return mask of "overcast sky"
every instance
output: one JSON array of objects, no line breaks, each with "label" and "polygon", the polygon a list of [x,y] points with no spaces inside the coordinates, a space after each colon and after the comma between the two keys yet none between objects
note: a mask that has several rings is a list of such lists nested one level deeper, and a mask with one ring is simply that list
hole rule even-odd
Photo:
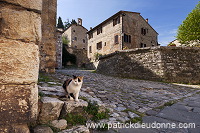
[{"label": "overcast sky", "polygon": [[137,12],[141,13],[141,16],[146,19],[147,18],[149,19],[149,23],[159,34],[158,38],[158,42],[163,46],[167,45],[167,44],[175,39],[177,28],[197,4],[199,0],[58,0],[57,16],[62,18],[63,22],[69,20],[73,19],[77,20],[77,18],[83,18],[83,26],[88,29],[91,27],[94,27],[100,23],[116,13],[121,10],[128,11]]}]

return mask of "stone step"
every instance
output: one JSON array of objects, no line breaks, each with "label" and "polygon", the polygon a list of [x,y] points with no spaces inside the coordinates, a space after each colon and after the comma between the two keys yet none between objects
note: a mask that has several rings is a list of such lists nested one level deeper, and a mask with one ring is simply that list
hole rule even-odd
[{"label": "stone step", "polygon": [[64,102],[56,98],[48,97],[42,97],[41,100],[41,107],[39,115],[39,122],[43,124],[50,122],[48,121],[57,120],[59,118],[60,114],[61,111],[64,104]]}]

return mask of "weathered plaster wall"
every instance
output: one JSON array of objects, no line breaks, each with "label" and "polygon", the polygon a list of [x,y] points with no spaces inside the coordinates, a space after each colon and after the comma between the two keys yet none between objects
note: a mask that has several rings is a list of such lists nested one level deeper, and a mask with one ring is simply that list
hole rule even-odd
[{"label": "weathered plaster wall", "polygon": [[131,78],[143,79],[161,81],[173,82],[188,83],[193,83],[195,84],[200,83],[200,48],[172,47],[153,47],[155,48],[131,49],[133,50],[121,51],[105,56],[101,58],[97,70],[97,72],[108,75],[115,76]]},{"label": "weathered plaster wall", "polygon": [[41,20],[42,0],[31,0],[27,1],[19,0],[1,0],[0,3],[0,67],[0,132],[3,133],[19,132],[21,133],[30,132],[26,124],[27,123],[32,121],[37,118],[37,113],[38,91],[37,84],[39,65],[39,50],[38,45],[41,39]]},{"label": "weathered plaster wall", "polygon": [[56,20],[57,4],[57,0],[43,0],[42,9],[42,40],[40,44],[40,70],[42,71],[52,73],[50,72],[55,72],[56,62],[56,39],[57,41],[56,32]]}]

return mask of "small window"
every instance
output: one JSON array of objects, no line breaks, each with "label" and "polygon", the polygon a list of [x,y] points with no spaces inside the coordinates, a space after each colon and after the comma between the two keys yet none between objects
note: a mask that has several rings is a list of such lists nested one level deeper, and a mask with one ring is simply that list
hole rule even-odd
[{"label": "small window", "polygon": [[89,53],[92,53],[92,48],[93,47],[89,46]]},{"label": "small window", "polygon": [[88,33],[89,39],[93,38],[93,33],[89,33],[89,35]]},{"label": "small window", "polygon": [[85,43],[85,39],[83,39],[83,43]]},{"label": "small window", "polygon": [[124,42],[129,43],[131,43],[131,35],[124,34]]},{"label": "small window", "polygon": [[106,46],[106,42],[105,41],[104,46]]},{"label": "small window", "polygon": [[97,49],[100,50],[102,49],[102,42],[98,42],[100,43],[97,43]]},{"label": "small window", "polygon": [[74,46],[74,48],[77,48],[77,46]]},{"label": "small window", "polygon": [[77,41],[77,37],[74,37],[74,40]]},{"label": "small window", "polygon": [[146,34],[148,31],[148,29],[142,28],[141,29],[141,33],[142,35],[146,35]]},{"label": "small window", "polygon": [[84,48],[83,48],[84,50],[86,49]]},{"label": "small window", "polygon": [[119,44],[118,34],[117,36],[116,34],[114,38],[115,40],[115,44]]},{"label": "small window", "polygon": [[101,33],[102,33],[102,27],[99,27],[97,30],[97,35]]},{"label": "small window", "polygon": [[120,23],[120,16],[116,17],[118,18],[113,19],[113,26],[114,26]]},{"label": "small window", "polygon": [[146,47],[146,44],[141,43],[140,46],[142,48]]},{"label": "small window", "polygon": [[75,30],[72,31],[75,32]]}]

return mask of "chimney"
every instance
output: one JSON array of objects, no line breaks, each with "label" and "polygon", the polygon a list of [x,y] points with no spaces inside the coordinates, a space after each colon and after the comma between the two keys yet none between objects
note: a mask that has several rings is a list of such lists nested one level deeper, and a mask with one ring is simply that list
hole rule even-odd
[{"label": "chimney", "polygon": [[146,20],[147,24],[148,22],[148,17]]},{"label": "chimney", "polygon": [[80,18],[78,18],[78,25],[81,25],[82,27],[82,19]]},{"label": "chimney", "polygon": [[90,27],[90,30],[92,30],[92,27]]}]

